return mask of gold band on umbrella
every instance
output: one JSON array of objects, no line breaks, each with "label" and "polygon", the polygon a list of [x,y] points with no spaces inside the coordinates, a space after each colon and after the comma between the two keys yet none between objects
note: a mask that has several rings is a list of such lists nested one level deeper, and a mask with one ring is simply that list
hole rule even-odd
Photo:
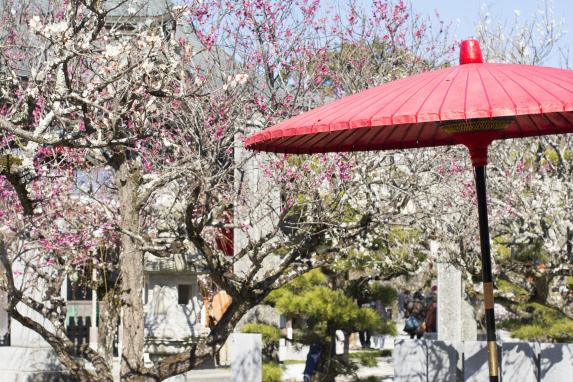
[{"label": "gold band on umbrella", "polygon": [[516,119],[514,117],[502,117],[493,119],[488,118],[478,119],[458,120],[442,122],[441,126],[446,132],[450,134],[483,131],[488,131],[503,130]]},{"label": "gold band on umbrella", "polygon": [[488,357],[489,375],[492,376],[498,376],[498,369],[497,350],[497,346],[496,341],[488,341],[487,344]]},{"label": "gold band on umbrella", "polygon": [[493,309],[494,307],[494,302],[493,295],[494,297],[493,290],[493,282],[486,282],[484,283],[483,284],[483,292],[485,309]]}]

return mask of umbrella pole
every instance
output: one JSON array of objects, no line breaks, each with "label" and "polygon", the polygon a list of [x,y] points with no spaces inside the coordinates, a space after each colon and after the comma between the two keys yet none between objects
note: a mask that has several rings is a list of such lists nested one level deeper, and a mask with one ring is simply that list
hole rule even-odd
[{"label": "umbrella pole", "polygon": [[495,328],[494,305],[492,268],[491,263],[490,244],[487,209],[486,184],[486,165],[474,166],[478,206],[480,240],[482,259],[482,274],[486,324],[488,360],[490,382],[499,382],[498,371],[498,361],[496,339]]}]

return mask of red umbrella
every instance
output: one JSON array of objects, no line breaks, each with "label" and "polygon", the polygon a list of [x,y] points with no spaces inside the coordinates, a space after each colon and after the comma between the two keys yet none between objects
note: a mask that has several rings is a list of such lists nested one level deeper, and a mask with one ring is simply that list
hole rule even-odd
[{"label": "red umbrella", "polygon": [[465,145],[469,150],[474,168],[478,203],[484,296],[488,345],[490,381],[498,381],[497,349],[496,344],[489,233],[487,216],[485,168],[487,164],[487,147],[493,140],[573,132],[573,71],[554,68],[523,65],[483,63],[480,47],[476,40],[462,41],[460,52],[460,65],[424,73],[383,84],[379,86],[338,100],[290,119],[250,136],[246,141],[246,147],[256,150],[286,153],[313,153],[416,148],[460,144]]}]

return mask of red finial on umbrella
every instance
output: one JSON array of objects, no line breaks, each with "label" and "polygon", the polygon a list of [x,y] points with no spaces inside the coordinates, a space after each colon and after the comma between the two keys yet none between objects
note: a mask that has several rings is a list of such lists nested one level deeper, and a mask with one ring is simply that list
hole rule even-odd
[{"label": "red finial on umbrella", "polygon": [[474,39],[467,40],[462,40],[460,47],[460,52],[459,61],[460,65],[475,63],[483,63],[483,60],[480,46],[478,41]]}]

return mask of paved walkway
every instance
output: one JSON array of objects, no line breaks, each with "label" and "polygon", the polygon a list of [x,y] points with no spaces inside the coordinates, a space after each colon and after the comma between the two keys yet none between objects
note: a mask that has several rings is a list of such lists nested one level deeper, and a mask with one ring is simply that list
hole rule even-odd
[{"label": "paved walkway", "polygon": [[214,369],[194,370],[187,373],[183,376],[177,377],[173,377],[166,380],[168,382],[227,382],[231,382],[231,373],[230,368],[217,368],[219,369]]},{"label": "paved walkway", "polygon": [[[167,380],[169,382],[231,382],[231,375],[229,367],[217,369],[195,370],[190,372],[183,376],[174,377]],[[376,367],[360,367],[357,373],[358,378],[377,377],[379,382],[389,382],[393,381],[393,362],[392,357],[385,357],[383,358],[377,358],[378,364]],[[285,365],[283,376],[283,381],[288,382],[297,382],[302,381],[302,376],[304,368],[304,363],[297,363],[293,364]],[[337,377],[336,382],[350,382],[355,379],[352,377]]]},{"label": "paved walkway", "polygon": [[[394,374],[392,357],[386,357],[382,358],[377,358],[378,364],[376,367],[360,367],[357,374],[358,378],[364,378],[373,376],[378,377],[380,382],[388,382],[393,381],[393,376]],[[290,382],[295,382],[302,381],[302,376],[304,369],[304,363],[286,365],[283,374],[283,381]],[[349,382],[355,379],[352,377],[339,377],[335,380],[338,382]]]}]

